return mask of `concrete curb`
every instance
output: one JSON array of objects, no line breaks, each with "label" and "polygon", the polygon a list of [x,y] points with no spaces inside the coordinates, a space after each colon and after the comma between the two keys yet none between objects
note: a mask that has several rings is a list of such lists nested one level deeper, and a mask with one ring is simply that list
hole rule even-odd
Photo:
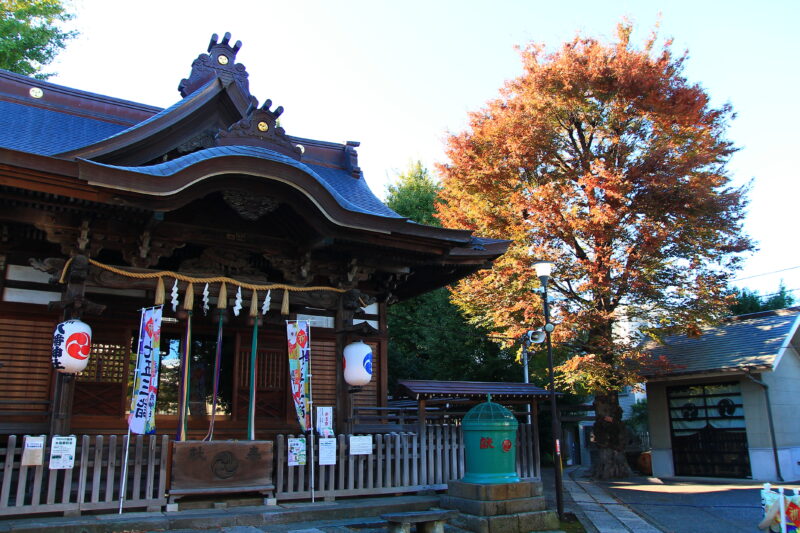
[{"label": "concrete curb", "polygon": [[223,509],[198,509],[167,513],[163,512],[88,515],[77,517],[60,517],[17,518],[0,521],[0,532],[31,533],[48,532],[57,533],[113,533],[127,531],[145,531],[179,529],[220,529],[225,527],[274,525],[300,522],[360,518],[401,511],[423,510],[439,506],[439,496],[398,496],[390,498],[367,498],[315,503],[283,504],[275,506],[234,507]]}]

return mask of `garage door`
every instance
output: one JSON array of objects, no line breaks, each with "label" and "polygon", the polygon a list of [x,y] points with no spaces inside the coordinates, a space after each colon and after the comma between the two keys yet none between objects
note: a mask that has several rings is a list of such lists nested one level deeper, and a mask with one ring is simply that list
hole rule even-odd
[{"label": "garage door", "polygon": [[675,475],[742,478],[750,477],[751,473],[740,386],[737,382],[671,387],[667,388]]}]

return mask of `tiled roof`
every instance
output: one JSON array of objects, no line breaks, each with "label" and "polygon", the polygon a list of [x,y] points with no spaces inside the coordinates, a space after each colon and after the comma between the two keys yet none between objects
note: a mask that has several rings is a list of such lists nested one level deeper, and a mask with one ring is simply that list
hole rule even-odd
[{"label": "tiled roof", "polygon": [[42,155],[52,155],[91,144],[125,130],[127,126],[87,117],[5,101],[0,101],[0,148],[4,148]]},{"label": "tiled roof", "polygon": [[548,395],[548,391],[532,384],[512,382],[479,382],[457,381],[411,380],[402,380],[397,383],[413,397],[434,397],[441,396],[485,398],[487,394],[500,398],[517,398],[544,397]]},{"label": "tiled roof", "polygon": [[776,311],[735,317],[717,326],[704,329],[700,337],[689,337],[685,335],[675,335],[664,338],[662,343],[651,341],[645,345],[646,352],[656,357],[664,356],[672,368],[666,373],[672,375],[701,373],[722,370],[731,370],[747,367],[771,367],[775,362],[776,358],[795,332],[800,321],[800,308],[790,308]]},{"label": "tiled roof", "polygon": [[244,146],[222,146],[201,150],[170,161],[148,166],[127,166],[123,167],[103,164],[89,161],[90,164],[154,176],[170,176],[199,162],[216,158],[232,156],[243,156],[269,160],[295,167],[313,177],[331,193],[342,207],[351,211],[393,218],[403,218],[378,200],[371,191],[363,178],[357,179],[344,169],[324,167],[319,165],[307,165],[277,152],[262,147]]}]

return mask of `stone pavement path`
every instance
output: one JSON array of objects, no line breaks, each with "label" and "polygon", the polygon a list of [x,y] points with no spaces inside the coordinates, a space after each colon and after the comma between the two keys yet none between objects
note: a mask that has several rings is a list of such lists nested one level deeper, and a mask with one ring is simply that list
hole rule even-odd
[{"label": "stone pavement path", "polygon": [[603,489],[588,481],[574,480],[568,474],[563,481],[564,488],[571,498],[574,506],[578,507],[583,514],[590,520],[599,533],[661,533],[661,530],[653,526],[616,499]]}]

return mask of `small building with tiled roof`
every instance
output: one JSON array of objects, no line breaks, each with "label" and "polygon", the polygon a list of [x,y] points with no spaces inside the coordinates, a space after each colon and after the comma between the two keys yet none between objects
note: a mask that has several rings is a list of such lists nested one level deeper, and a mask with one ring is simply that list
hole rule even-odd
[{"label": "small building with tiled roof", "polygon": [[800,480],[800,424],[796,424],[798,408],[798,384],[800,380],[800,306],[732,317],[715,326],[706,328],[697,336],[674,335],[646,343],[645,348],[650,355],[666,363],[666,371],[648,376],[647,390],[653,474],[659,477],[687,476],[742,478],[776,481]]}]

